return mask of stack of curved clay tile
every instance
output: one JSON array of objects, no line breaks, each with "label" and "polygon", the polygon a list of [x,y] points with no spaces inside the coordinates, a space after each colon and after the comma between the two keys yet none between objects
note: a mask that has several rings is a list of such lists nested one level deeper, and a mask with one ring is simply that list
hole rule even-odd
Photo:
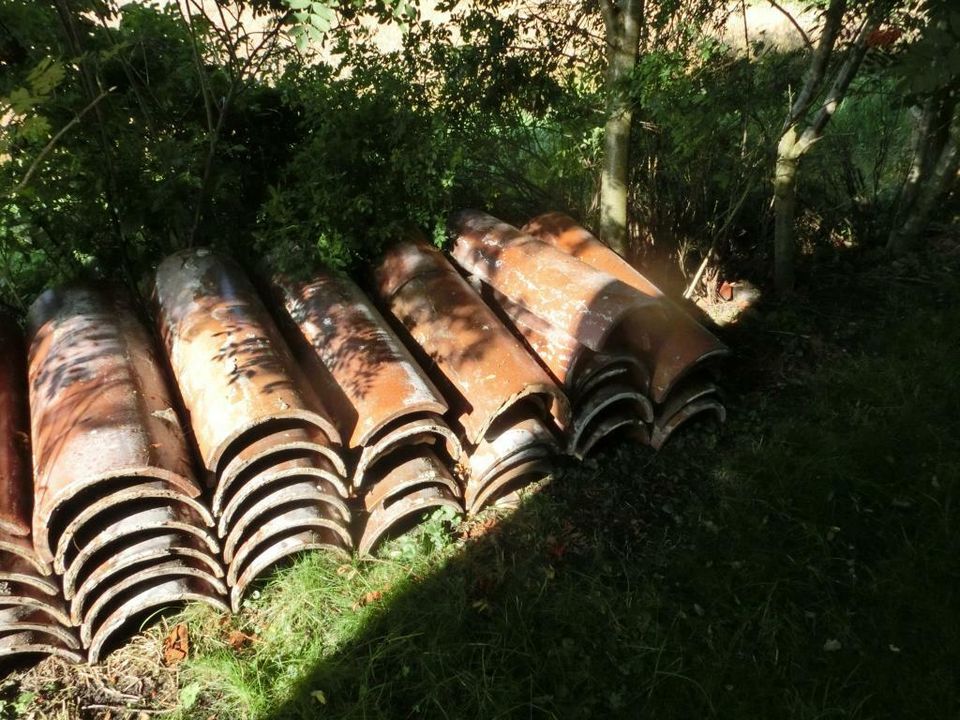
[{"label": "stack of curved clay tile", "polygon": [[448,469],[461,459],[461,443],[442,416],[449,410],[445,400],[363,292],[348,279],[320,269],[307,283],[277,277],[272,286],[291,323],[293,345],[312,379],[317,380],[323,400],[336,417],[356,461],[352,490],[363,498],[363,515],[358,547],[360,553],[369,553],[380,540],[429,509],[447,506],[462,512],[462,491]]},{"label": "stack of curved clay tile", "polygon": [[122,295],[78,286],[47,292],[32,305],[28,318],[30,330],[29,387],[34,468],[33,542],[40,562],[53,564],[69,606],[66,621],[80,626],[80,637],[93,663],[139,619],[160,607],[188,600],[202,600],[226,610],[220,596],[225,594],[216,541],[206,528],[214,523],[208,511],[198,501],[201,489],[192,477],[188,448],[147,332]]},{"label": "stack of curved clay tile", "polygon": [[80,645],[66,613],[60,587],[50,565],[39,558],[31,541],[32,478],[30,472],[26,353],[20,328],[11,318],[0,312],[0,658],[29,655],[56,655],[74,662],[81,662]]},{"label": "stack of curved clay tile", "polygon": [[351,515],[344,499],[349,495],[339,433],[326,409],[302,375],[272,318],[247,277],[237,265],[202,248],[171,255],[158,268],[153,292],[163,341],[192,426],[202,460],[212,485],[212,507],[222,545],[232,606],[236,611],[250,582],[285,557],[303,550],[323,548],[346,553],[351,547]]},{"label": "stack of curved clay tile", "polygon": [[622,281],[646,297],[659,300],[667,321],[656,326],[649,336],[649,347],[643,356],[650,371],[649,395],[655,406],[655,416],[650,432],[650,444],[658,449],[680,425],[700,413],[713,413],[721,423],[725,420],[726,413],[711,375],[713,363],[729,355],[729,349],[711,333],[672,302],[651,282],[628,263],[571,218],[561,213],[550,213],[533,218],[522,230],[588,265]]},{"label": "stack of curved clay tile", "polygon": [[464,495],[466,510],[473,513],[487,504],[508,499],[515,490],[548,474],[550,457],[559,449],[554,424],[566,425],[570,419],[567,398],[444,256],[421,239],[398,243],[389,250],[375,273],[378,296],[395,319],[406,328],[417,347],[422,363],[450,403],[452,421],[461,426],[467,446],[469,476]]},{"label": "stack of curved clay tile", "polygon": [[727,351],[719,341],[665,300],[660,292],[642,292],[637,286],[648,282],[597,240],[591,258],[612,256],[625,270],[616,275],[609,271],[615,260],[588,262],[582,254],[571,251],[587,241],[580,237],[580,245],[561,241],[562,234],[547,232],[558,225],[535,221],[528,228],[539,236],[526,233],[479,211],[463,211],[452,222],[456,239],[451,252],[459,265],[482,285],[482,292],[571,397],[574,417],[567,429],[568,452],[582,458],[606,435],[625,426],[634,427],[643,439],[658,447],[678,424],[678,417],[706,401],[702,394],[687,403],[682,411],[673,406],[674,397],[665,402],[667,391],[677,383],[675,366],[685,373],[702,358],[673,357],[691,332],[699,340],[710,338],[710,356]]}]

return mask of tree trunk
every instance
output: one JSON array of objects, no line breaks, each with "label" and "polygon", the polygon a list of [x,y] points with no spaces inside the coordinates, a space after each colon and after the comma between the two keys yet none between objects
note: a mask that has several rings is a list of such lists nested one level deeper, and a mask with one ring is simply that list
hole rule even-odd
[{"label": "tree trunk", "polygon": [[888,241],[887,248],[892,254],[899,255],[909,251],[914,247],[920,235],[928,225],[938,202],[949,192],[956,181],[960,167],[960,118],[955,118],[950,134],[945,142],[929,176],[919,185],[914,203],[901,227],[892,232]]},{"label": "tree trunk", "polygon": [[600,203],[601,216],[600,221],[601,237],[614,251],[626,256],[629,248],[628,219],[628,197],[630,162],[630,139],[633,115],[628,89],[623,86],[632,73],[637,60],[644,0],[601,0],[608,47],[607,92],[607,118],[604,134],[604,154],[601,174]]},{"label": "tree trunk", "polygon": [[804,78],[804,82],[788,113],[780,133],[785,133],[803,117],[819,94],[836,41],[841,29],[847,6],[846,0],[831,0],[824,14],[824,25],[821,30],[817,45],[811,56],[810,63]]},{"label": "tree trunk", "polygon": [[795,155],[796,135],[792,129],[784,135],[779,144],[774,181],[774,213],[775,217],[774,238],[774,281],[777,292],[785,296],[793,292],[795,278],[795,222],[797,171],[800,157]]},{"label": "tree trunk", "polygon": [[628,248],[628,192],[629,170],[629,149],[632,120],[632,113],[627,106],[611,111],[605,126],[604,137],[604,158],[601,179],[601,237],[614,250],[621,255],[626,255]]},{"label": "tree trunk", "polygon": [[905,223],[913,214],[914,207],[924,188],[929,182],[950,139],[950,131],[957,100],[946,90],[927,97],[920,109],[920,114],[917,120],[911,147],[912,158],[909,172],[899,196],[892,230],[888,238],[887,249],[896,254],[905,251],[896,247],[901,241],[900,235]]},{"label": "tree trunk", "polygon": [[[799,134],[795,123],[786,126],[778,144],[774,181],[774,209],[775,219],[774,242],[774,279],[777,292],[783,296],[793,293],[795,274],[795,221],[797,172],[800,160],[823,135],[825,128],[843,100],[861,64],[866,51],[867,38],[879,26],[881,15],[874,15],[864,21],[817,113],[804,130]],[[788,121],[796,110],[796,105],[791,111]],[[821,62],[816,55],[813,64]],[[836,6],[842,9],[844,5],[840,3]]]}]

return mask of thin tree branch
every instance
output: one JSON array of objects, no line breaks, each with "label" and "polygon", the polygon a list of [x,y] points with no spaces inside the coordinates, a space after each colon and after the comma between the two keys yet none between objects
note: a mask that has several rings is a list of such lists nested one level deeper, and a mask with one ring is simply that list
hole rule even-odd
[{"label": "thin tree branch", "polygon": [[710,246],[694,276],[683,294],[683,299],[688,299],[692,296],[717,248],[720,238],[724,236],[732,223],[733,220],[739,212],[754,184],[748,182],[735,206],[731,208],[723,225],[713,236]]},{"label": "thin tree branch", "polygon": [[[805,46],[810,50],[814,50],[814,47],[808,35],[793,15],[786,9],[779,4],[774,0],[768,0],[770,5],[786,17],[786,18],[793,26],[797,30],[801,37]],[[746,24],[746,13],[744,8],[744,21]]]},{"label": "thin tree branch", "polygon": [[204,167],[199,194],[187,243],[189,248],[193,246],[206,202],[216,152],[221,132],[232,103],[240,91],[245,77],[249,71],[257,72],[270,53],[266,51],[261,54],[261,50],[279,34],[283,21],[281,17],[269,32],[265,33],[256,47],[239,68],[237,74],[232,77],[230,85],[219,109],[216,124],[209,133],[208,149],[204,163]]},{"label": "thin tree branch", "polygon": [[208,132],[213,132],[215,124],[214,121],[210,93],[207,86],[205,74],[194,27],[191,13],[188,5],[177,1],[176,5],[181,16],[187,27],[190,39],[193,58],[195,63],[203,99],[206,116]]},{"label": "thin tree branch", "polygon": [[96,105],[110,93],[117,89],[113,86],[103,91],[82,109],[52,137],[36,157],[35,157],[21,181],[13,191],[13,193],[17,193],[23,190],[27,185],[42,161],[53,149],[57,143],[68,131],[82,120],[83,116],[93,109]]},{"label": "thin tree branch", "polygon": [[749,33],[747,19],[747,15],[746,0],[741,0],[742,25],[744,40],[744,49],[749,60],[752,56],[752,53],[749,38]]},{"label": "thin tree branch", "polygon": [[[150,134],[153,134],[155,130],[152,115],[140,90],[140,80],[139,75],[123,54],[118,52],[115,56],[127,78],[141,111]],[[99,4],[95,3],[92,9],[98,20],[101,33],[114,50],[118,50],[118,44],[115,39],[113,30],[109,26],[107,18]]]},{"label": "thin tree branch", "polygon": [[72,53],[79,58],[78,66],[84,90],[95,115],[97,129],[107,181],[105,189],[106,208],[116,235],[116,250],[120,258],[121,269],[130,287],[134,285],[133,280],[129,273],[126,236],[121,218],[121,201],[114,164],[114,148],[107,134],[105,121],[98,102],[94,102],[97,97],[97,90],[103,91],[95,56],[84,53],[82,45],[69,4],[66,0],[55,0],[55,6],[68,43]]},{"label": "thin tree branch", "polygon": [[820,89],[846,12],[846,0],[832,0],[825,13],[825,24],[814,52],[808,72],[805,78],[804,85],[795,100],[781,129],[781,135],[787,132],[806,113]]},{"label": "thin tree branch", "polygon": [[801,155],[807,151],[811,145],[819,139],[825,127],[844,98],[851,83],[858,71],[867,50],[867,40],[871,33],[880,25],[881,15],[873,15],[865,20],[858,33],[857,37],[837,75],[835,80],[817,115],[798,140],[796,148],[796,154]]},{"label": "thin tree branch", "polygon": [[529,8],[530,17],[542,23],[567,29],[573,34],[589,39],[597,43],[602,44],[606,42],[605,37],[593,32],[584,26],[583,21],[588,18],[587,13],[583,12],[578,13],[573,21],[558,20],[549,16],[548,14]]},{"label": "thin tree branch", "polygon": [[617,30],[617,18],[618,10],[614,4],[614,0],[599,0],[599,3],[607,34],[607,44],[609,44],[609,38],[615,35]]}]

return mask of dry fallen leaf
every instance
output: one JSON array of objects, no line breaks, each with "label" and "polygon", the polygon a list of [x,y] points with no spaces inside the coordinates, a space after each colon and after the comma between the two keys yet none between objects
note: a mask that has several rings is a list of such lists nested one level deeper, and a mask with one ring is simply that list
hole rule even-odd
[{"label": "dry fallen leaf", "polygon": [[482,521],[465,528],[461,535],[462,539],[477,539],[485,536],[498,530],[498,518],[490,516]]},{"label": "dry fallen leaf", "polygon": [[365,594],[361,601],[361,605],[367,605],[378,601],[383,598],[383,593],[378,590],[376,591],[372,591]]},{"label": "dry fallen leaf", "polygon": [[154,411],[151,415],[156,418],[164,420],[171,424],[178,424],[178,419],[175,410],[172,408],[165,408],[167,409]]},{"label": "dry fallen leaf", "polygon": [[546,539],[546,548],[549,555],[553,558],[558,560],[563,558],[567,550],[567,545],[552,535],[548,535]]},{"label": "dry fallen leaf", "polygon": [[164,640],[163,645],[163,655],[164,663],[169,666],[175,665],[183,661],[187,657],[189,650],[189,641],[187,627],[183,624],[178,624],[171,631]]},{"label": "dry fallen leaf", "polygon": [[255,635],[249,635],[239,630],[231,630],[227,636],[227,642],[234,652],[240,652],[253,643],[257,639]]},{"label": "dry fallen leaf", "polygon": [[367,605],[380,601],[383,597],[385,591],[389,589],[389,586],[383,590],[376,590],[367,593],[353,605],[353,609],[356,610]]}]

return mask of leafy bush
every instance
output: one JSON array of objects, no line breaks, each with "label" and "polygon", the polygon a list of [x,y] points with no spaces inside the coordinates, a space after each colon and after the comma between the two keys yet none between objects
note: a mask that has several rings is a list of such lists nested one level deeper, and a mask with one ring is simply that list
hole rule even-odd
[{"label": "leafy bush", "polygon": [[[334,19],[326,0],[260,0],[217,3],[227,19],[185,13],[181,6],[77,0],[65,16],[43,2],[12,0],[0,6],[0,108],[0,180],[8,190],[0,198],[0,300],[23,308],[44,286],[80,275],[119,275],[132,284],[164,255],[187,245],[210,244],[253,263],[263,258],[284,269],[309,269],[316,261],[359,270],[387,242],[416,227],[441,242],[446,213],[465,206],[482,206],[509,221],[520,222],[547,209],[563,209],[596,228],[598,217],[598,181],[605,110],[602,27],[595,5],[585,3],[572,31],[562,8],[547,5],[527,16],[492,0],[439,4],[451,18],[442,24],[419,19],[407,3],[344,4]],[[788,101],[804,70],[804,54],[754,46],[747,53],[725,47],[711,31],[715,2],[659,3],[649,16],[651,34],[627,88],[634,110],[630,199],[634,235],[647,253],[670,258],[687,273],[711,246],[726,260],[766,261],[773,152]],[[799,191],[807,220],[800,232],[808,246],[872,238],[890,222],[908,158],[905,90],[882,71],[862,80],[837,114],[835,125],[803,167]],[[380,50],[365,18],[403,25],[402,43],[388,51]],[[264,31],[256,37],[229,13],[240,8],[256,15]],[[325,43],[320,54],[302,50],[319,39]]]},{"label": "leafy bush", "polygon": [[386,241],[400,237],[412,227],[440,229],[453,200],[451,192],[462,159],[442,117],[426,104],[424,90],[395,67],[364,67],[347,78],[337,78],[330,67],[321,65],[301,69],[285,76],[281,84],[286,111],[299,119],[295,130],[299,142],[262,208],[255,244],[257,250],[285,269],[304,268],[320,260],[341,268],[372,257]]}]

